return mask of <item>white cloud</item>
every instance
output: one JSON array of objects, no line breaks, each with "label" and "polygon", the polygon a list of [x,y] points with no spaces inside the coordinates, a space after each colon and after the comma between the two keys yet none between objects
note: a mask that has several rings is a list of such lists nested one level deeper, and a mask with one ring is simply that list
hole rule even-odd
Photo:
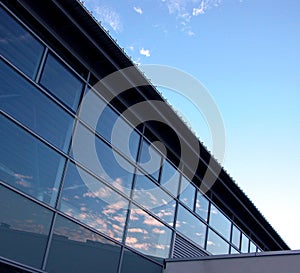
[{"label": "white cloud", "polygon": [[193,9],[192,15],[195,16],[201,15],[206,13],[205,12],[209,9],[213,7],[217,7],[221,4],[222,0],[202,0],[199,7],[197,7],[193,8]]},{"label": "white cloud", "polygon": [[132,45],[128,47],[130,48],[129,49],[132,51],[134,51],[134,46]]},{"label": "white cloud", "polygon": [[193,8],[193,10],[192,15],[194,16],[198,16],[200,14],[204,14],[205,12],[204,1],[202,1],[199,8]]},{"label": "white cloud", "polygon": [[195,34],[193,31],[189,30],[188,30],[187,34],[190,36],[194,36]]},{"label": "white cloud", "polygon": [[146,56],[146,57],[150,57],[150,51],[151,50],[142,48],[141,50],[140,48],[140,54]]},{"label": "white cloud", "polygon": [[105,6],[98,6],[94,9],[95,11],[95,17],[99,20],[104,22],[110,26],[114,31],[118,32],[122,31],[123,28],[121,22],[119,14],[110,8]]},{"label": "white cloud", "polygon": [[136,12],[141,15],[143,14],[143,10],[139,7],[135,7],[135,5],[133,8],[135,12]]}]

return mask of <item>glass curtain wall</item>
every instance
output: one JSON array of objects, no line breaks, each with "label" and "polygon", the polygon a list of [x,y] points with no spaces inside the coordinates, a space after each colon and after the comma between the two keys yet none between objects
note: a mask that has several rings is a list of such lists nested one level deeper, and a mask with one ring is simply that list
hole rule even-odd
[{"label": "glass curtain wall", "polygon": [[[105,272],[128,272],[128,265],[134,262],[144,267],[146,272],[162,272],[162,258],[172,257],[172,245],[177,233],[198,246],[202,250],[212,254],[257,251],[257,245],[226,216],[190,181],[139,132],[135,129],[88,84],[87,78],[84,78],[44,42],[4,8],[0,8],[0,33],[2,41],[0,45],[1,60],[0,87],[0,235],[1,239],[0,256],[34,268],[56,272],[95,272],[99,268],[105,268]],[[91,111],[81,113],[79,108],[84,93],[92,97]],[[119,132],[130,132],[127,144],[121,134],[114,134],[114,125],[118,120]],[[92,115],[98,108],[103,110],[95,124]],[[91,153],[88,143],[93,143]]]}]

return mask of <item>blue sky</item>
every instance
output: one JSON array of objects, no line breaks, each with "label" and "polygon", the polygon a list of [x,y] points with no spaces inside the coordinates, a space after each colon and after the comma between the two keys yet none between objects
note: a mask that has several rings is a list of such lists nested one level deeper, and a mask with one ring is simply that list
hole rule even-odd
[{"label": "blue sky", "polygon": [[[300,0],[131,0],[127,1],[113,0],[86,0],[84,4],[111,34],[118,43],[137,64],[161,64],[176,67],[196,77],[209,91],[218,107],[223,119],[226,131],[226,152],[223,166],[292,249],[300,249],[299,229],[300,225],[300,181],[298,172],[300,165],[300,48]],[[162,90],[164,95],[185,117],[210,150],[212,144],[208,128],[205,123],[205,118],[184,99],[167,90]]]}]

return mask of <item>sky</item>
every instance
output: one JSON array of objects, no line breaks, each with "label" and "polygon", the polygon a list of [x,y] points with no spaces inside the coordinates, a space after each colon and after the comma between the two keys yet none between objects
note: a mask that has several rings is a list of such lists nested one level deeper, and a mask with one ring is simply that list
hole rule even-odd
[{"label": "sky", "polygon": [[[300,168],[300,40],[300,0],[130,0],[126,1],[116,0],[85,0],[84,4],[94,16],[133,60],[137,64],[155,64],[171,66],[190,74],[203,84],[214,100],[222,117],[225,128],[226,137],[225,158],[222,164],[224,168],[252,201],[269,222],[292,249],[300,249],[300,180],[298,172]],[[167,89],[161,89],[164,96],[181,114],[208,148],[212,151],[212,142],[210,132],[203,115],[186,99]]]}]

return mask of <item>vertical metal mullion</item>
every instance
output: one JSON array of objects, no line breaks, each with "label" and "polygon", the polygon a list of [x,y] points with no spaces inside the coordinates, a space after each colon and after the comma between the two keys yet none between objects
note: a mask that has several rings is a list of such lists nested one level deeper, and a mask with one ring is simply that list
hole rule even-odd
[{"label": "vertical metal mullion", "polygon": [[54,213],[51,224],[48,238],[47,243],[46,249],[44,255],[42,266],[42,270],[45,271],[46,271],[46,265],[48,260],[48,256],[50,251],[51,245],[53,234],[55,222],[57,217],[57,213],[55,211]]},{"label": "vertical metal mullion", "polygon": [[37,83],[39,83],[41,76],[46,60],[46,58],[48,54],[48,47],[45,47],[42,57],[40,61],[39,66],[36,73],[34,81]]},{"label": "vertical metal mullion", "polygon": [[117,273],[121,273],[123,259],[124,253],[124,246],[121,246],[121,248],[120,253],[118,266]]},{"label": "vertical metal mullion", "polygon": [[211,203],[210,199],[209,201],[208,212],[206,230],[206,231],[204,246],[205,251],[207,248],[207,244],[208,236],[210,219]]}]

